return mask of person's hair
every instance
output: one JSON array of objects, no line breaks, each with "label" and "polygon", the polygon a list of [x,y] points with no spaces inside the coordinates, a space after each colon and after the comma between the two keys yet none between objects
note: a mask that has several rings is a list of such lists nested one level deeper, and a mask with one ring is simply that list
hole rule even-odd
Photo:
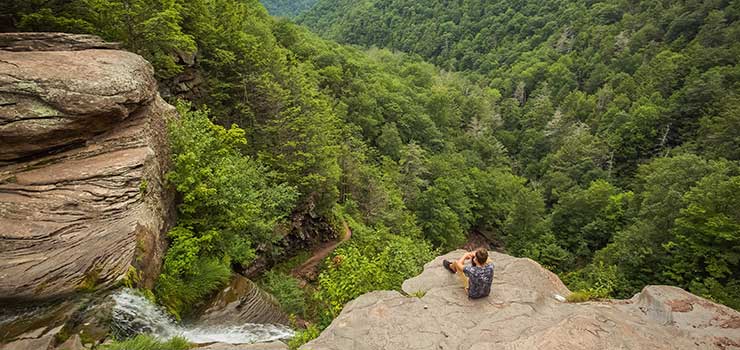
[{"label": "person's hair", "polygon": [[482,265],[486,264],[486,263],[488,259],[488,252],[485,248],[481,247],[482,248],[478,248],[475,252],[475,256],[477,264],[482,266]]}]

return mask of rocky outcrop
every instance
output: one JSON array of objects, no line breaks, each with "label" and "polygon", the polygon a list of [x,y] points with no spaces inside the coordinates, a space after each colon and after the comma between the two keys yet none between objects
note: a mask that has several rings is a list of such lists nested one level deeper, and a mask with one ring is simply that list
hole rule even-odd
[{"label": "rocky outcrop", "polygon": [[[140,111],[156,102],[156,85],[150,65],[138,55],[122,51],[87,49],[93,40],[86,36],[66,36],[62,34],[49,34],[48,40],[43,40],[44,33],[0,35],[0,42],[16,43],[21,46],[2,47],[0,55],[0,128],[0,161],[15,162],[65,148],[78,148],[102,133],[115,130],[124,121],[149,118],[134,118]],[[12,48],[18,51],[7,51]]]},{"label": "rocky outcrop", "polygon": [[33,332],[25,333],[12,343],[2,345],[2,350],[21,350],[44,349],[52,348],[55,341],[55,335],[59,333],[60,328],[59,327],[46,334],[39,333],[40,329]]},{"label": "rocky outcrop", "polygon": [[228,286],[223,289],[211,300],[198,320],[198,324],[206,326],[210,325],[215,326],[239,325],[244,323],[275,324],[289,325],[288,316],[282,311],[278,302],[269,294],[259,288],[255,283],[244,277],[236,275]]},{"label": "rocky outcrop", "polygon": [[456,251],[436,259],[425,266],[422,274],[403,283],[404,292],[422,297],[406,296],[394,291],[380,291],[368,293],[347,304],[342,312],[318,338],[301,348],[314,350],[333,349],[460,349],[471,350],[494,349],[667,349],[740,349],[740,313],[727,307],[716,304],[675,287],[663,286],[649,286],[630,300],[617,300],[572,304],[558,301],[559,296],[567,296],[570,292],[556,276],[533,261],[496,253],[490,255],[496,267],[492,291],[488,298],[477,300],[468,299],[457,278],[441,266],[442,259],[458,258],[464,251]]},{"label": "rocky outcrop", "polygon": [[27,32],[23,33],[13,33],[0,35],[0,50],[11,51],[74,51],[94,49],[119,49],[122,47],[117,43],[105,42],[98,37],[93,35],[87,35],[60,33],[42,33]]},{"label": "rocky outcrop", "polygon": [[63,297],[74,293],[112,286],[127,274],[144,285],[151,286],[158,272],[164,248],[164,236],[173,215],[173,195],[163,184],[169,161],[166,120],[175,116],[175,110],[160,98],[150,64],[138,55],[111,49],[117,47],[94,37],[53,33],[0,34],[0,302],[25,301]]},{"label": "rocky outcrop", "polygon": [[116,305],[112,298],[104,293],[91,293],[81,295],[75,298],[38,303],[14,305],[8,305],[0,308],[0,349],[32,350],[63,349],[70,350],[81,349],[84,344],[88,349],[98,342],[108,338],[113,307]]}]

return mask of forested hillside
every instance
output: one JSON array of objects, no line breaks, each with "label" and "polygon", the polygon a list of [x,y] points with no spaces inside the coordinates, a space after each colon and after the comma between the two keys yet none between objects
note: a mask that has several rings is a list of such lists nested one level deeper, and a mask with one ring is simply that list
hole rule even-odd
[{"label": "forested hillside", "polygon": [[458,248],[473,230],[502,245],[509,254],[531,257],[564,276],[569,285],[593,297],[629,297],[647,284],[673,284],[740,309],[740,66],[740,1],[671,2],[667,1],[500,1],[322,0],[299,20],[325,36],[344,42],[411,52],[407,55],[373,47],[363,51],[326,40],[288,21],[272,18],[257,0],[74,0],[1,3],[0,12],[11,13],[19,30],[90,32],[121,43],[153,62],[160,81],[166,83],[184,73],[182,57],[195,52],[195,67],[205,79],[203,93],[179,104],[182,118],[171,126],[175,168],[168,178],[182,196],[177,227],[170,233],[171,245],[155,294],[175,315],[186,315],[192,305],[224,283],[233,269],[249,265],[258,249],[279,257],[281,250],[269,248],[280,238],[289,215],[324,218],[335,225],[347,220],[355,233],[320,274],[315,292],[306,297],[283,271],[269,272],[266,284],[296,314],[327,325],[346,302],[369,290],[398,288],[404,279],[419,272],[435,251]]},{"label": "forested hillside", "polygon": [[[286,261],[279,248],[269,249],[285,233],[288,216],[322,217],[338,226],[341,220],[348,221],[354,233],[351,241],[334,252],[344,263],[328,265],[319,277],[316,289],[305,296],[282,270],[268,273],[264,286],[278,296],[289,311],[326,326],[346,302],[370,290],[400,288],[401,281],[418,273],[436,248],[447,250],[460,246],[473,228],[516,240],[526,247],[549,247],[554,238],[545,231],[544,203],[539,192],[513,173],[505,147],[492,134],[503,121],[497,116],[496,107],[502,98],[498,90],[477,86],[458,74],[443,71],[416,58],[383,50],[361,51],[324,40],[289,22],[271,18],[257,1],[125,1],[79,1],[11,3],[1,10],[13,13],[18,29],[93,33],[117,41],[151,61],[163,85],[185,73],[182,57],[195,52],[195,65],[205,79],[203,94],[179,103],[181,118],[171,124],[174,169],[168,177],[181,196],[177,226],[168,234],[171,242],[154,296],[175,315],[185,317],[198,302],[225,283],[232,269],[245,266],[254,260],[257,249]],[[515,237],[546,237],[532,242]]]},{"label": "forested hillside", "polygon": [[628,297],[646,283],[672,283],[739,308],[740,212],[737,208],[740,152],[740,66],[740,1],[458,1],[369,0],[364,2],[323,0],[299,21],[329,38],[360,45],[386,47],[418,54],[447,69],[461,70],[484,86],[500,91],[503,98],[496,104],[494,116],[500,121],[493,133],[512,158],[514,173],[528,179],[528,186],[543,194],[548,219],[541,231],[551,234],[560,250],[523,249],[519,242],[531,242],[533,237],[519,236],[523,241],[509,242],[508,250],[528,255],[561,271],[581,270],[568,276],[573,285]]},{"label": "forested hillside", "polygon": [[310,9],[316,2],[316,0],[261,0],[261,2],[271,15],[275,16],[290,17],[296,16]]}]

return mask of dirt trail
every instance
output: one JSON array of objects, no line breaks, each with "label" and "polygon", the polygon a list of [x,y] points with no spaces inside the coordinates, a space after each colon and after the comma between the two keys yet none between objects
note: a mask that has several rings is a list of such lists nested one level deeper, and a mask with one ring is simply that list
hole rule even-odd
[{"label": "dirt trail", "polygon": [[308,280],[315,279],[316,268],[320,262],[324,259],[341,243],[351,238],[352,232],[347,223],[343,221],[343,236],[337,241],[327,242],[317,247],[311,257],[299,266],[295,268],[291,271],[291,275],[301,280],[303,286]]}]

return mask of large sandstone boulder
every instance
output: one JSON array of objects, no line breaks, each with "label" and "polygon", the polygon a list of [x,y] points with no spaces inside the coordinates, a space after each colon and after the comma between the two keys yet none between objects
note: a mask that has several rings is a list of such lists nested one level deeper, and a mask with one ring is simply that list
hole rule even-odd
[{"label": "large sandstone boulder", "polygon": [[515,258],[494,252],[491,257],[496,266],[492,292],[488,298],[477,300],[468,299],[457,278],[441,266],[442,259],[458,259],[464,251],[455,251],[428,263],[421,275],[406,281],[403,285],[404,292],[422,297],[406,296],[394,291],[380,291],[368,293],[347,304],[342,312],[318,338],[301,348],[314,350],[335,349],[441,349],[472,350],[495,349],[597,349],[601,350],[612,349],[740,349],[740,313],[691,294],[678,288],[665,286],[649,286],[630,300],[594,302],[571,304],[558,301],[559,297],[570,293],[557,277],[532,260]]},{"label": "large sandstone boulder", "polygon": [[164,234],[171,223],[173,212],[173,195],[163,183],[169,160],[166,120],[174,116],[176,111],[159,97],[152,67],[140,56],[127,52],[109,49],[116,46],[105,43],[94,37],[53,33],[0,34],[0,302],[49,299],[112,286],[126,274],[145,285],[151,286],[158,272],[165,245]]}]

